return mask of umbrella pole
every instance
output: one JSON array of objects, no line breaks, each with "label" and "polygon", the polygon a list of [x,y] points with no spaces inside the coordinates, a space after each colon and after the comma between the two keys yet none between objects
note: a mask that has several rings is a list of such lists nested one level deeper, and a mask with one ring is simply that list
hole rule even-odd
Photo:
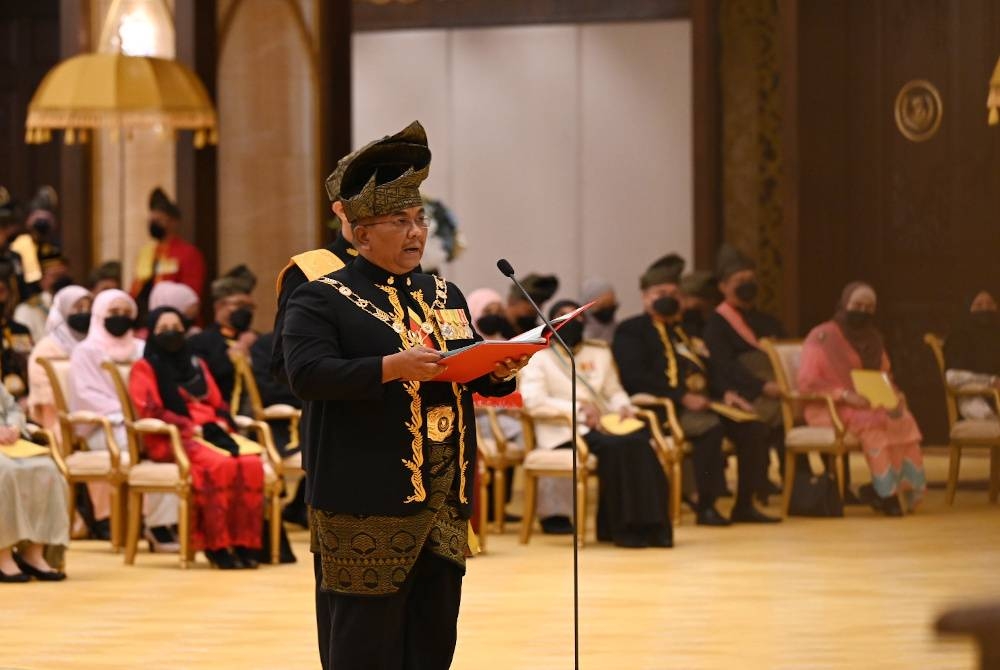
[{"label": "umbrella pole", "polygon": [[126,200],[126,158],[124,129],[119,123],[118,130],[119,158],[119,260],[124,265],[126,261],[125,254],[125,239],[126,231],[125,222]]}]

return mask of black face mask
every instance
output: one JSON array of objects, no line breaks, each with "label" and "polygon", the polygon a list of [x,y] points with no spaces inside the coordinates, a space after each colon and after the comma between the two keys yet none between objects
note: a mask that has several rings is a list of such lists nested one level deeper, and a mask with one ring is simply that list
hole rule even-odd
[{"label": "black face mask", "polygon": [[53,227],[53,220],[46,218],[41,218],[35,220],[32,224],[33,229],[39,239],[46,239],[51,232]]},{"label": "black face mask", "polygon": [[665,318],[671,318],[677,315],[680,308],[680,303],[675,297],[669,296],[664,296],[656,300],[652,305],[653,311],[659,316]]},{"label": "black face mask", "polygon": [[746,303],[752,303],[758,295],[759,287],[756,281],[750,280],[738,285],[735,290],[735,295],[742,301]]},{"label": "black face mask", "polygon": [[239,333],[243,333],[250,329],[253,317],[253,311],[247,308],[238,308],[231,313],[229,317],[229,323],[232,328]]},{"label": "black face mask", "polygon": [[852,328],[862,328],[871,325],[873,321],[873,314],[864,311],[854,310],[848,310],[845,317],[847,325]]},{"label": "black face mask", "polygon": [[120,315],[107,317],[104,322],[105,328],[109,334],[115,337],[121,337],[134,327],[134,322],[132,318],[128,316]]},{"label": "black face mask", "polygon": [[509,339],[514,336],[513,329],[510,324],[504,316],[499,314],[488,314],[481,317],[476,323],[477,330],[485,336],[500,336]]},{"label": "black face mask", "polygon": [[533,315],[523,316],[516,319],[516,326],[519,331],[523,333],[524,332],[533,329],[537,324],[537,317]]},{"label": "black face mask", "polygon": [[185,344],[185,337],[183,332],[175,330],[168,330],[155,335],[155,341],[158,346],[165,351],[172,354],[182,350]]},{"label": "black face mask", "polygon": [[583,339],[584,324],[578,319],[574,319],[565,323],[562,327],[558,329],[558,333],[569,347],[574,347],[581,343]]},{"label": "black face mask", "polygon": [[156,240],[163,240],[166,236],[166,228],[162,224],[152,219],[149,223],[149,233],[152,238]]},{"label": "black face mask", "polygon": [[194,319],[184,316],[181,317],[183,327],[186,332],[190,330],[194,325]]},{"label": "black face mask", "polygon": [[1000,314],[996,311],[978,311],[970,313],[970,317],[973,323],[983,327],[1000,325]]},{"label": "black face mask", "polygon": [[84,313],[77,313],[69,315],[66,319],[66,322],[70,329],[82,335],[86,335],[89,330],[91,319],[91,312],[86,312]]},{"label": "black face mask", "polygon": [[601,308],[590,313],[597,322],[607,325],[613,321],[618,308],[615,304],[614,306]]}]

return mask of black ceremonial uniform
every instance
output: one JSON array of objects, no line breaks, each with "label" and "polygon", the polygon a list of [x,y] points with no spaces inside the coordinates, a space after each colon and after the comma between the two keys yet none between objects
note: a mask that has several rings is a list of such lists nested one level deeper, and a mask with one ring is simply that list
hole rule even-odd
[{"label": "black ceremonial uniform", "polygon": [[739,481],[737,505],[750,503],[752,495],[760,489],[760,461],[766,457],[765,442],[766,428],[757,421],[736,422],[708,410],[692,411],[683,408],[682,399],[688,393],[709,396],[709,378],[714,361],[698,354],[696,345],[679,324],[669,325],[660,324],[644,314],[619,323],[613,342],[613,349],[624,387],[629,394],[644,393],[671,399],[675,406],[680,424],[692,446],[692,457],[698,494],[699,511],[713,507],[718,496],[722,493],[718,474],[723,469],[722,440],[727,434],[737,446]]},{"label": "black ceremonial uniform", "polygon": [[[383,649],[375,633],[386,616],[405,620],[409,637],[412,626],[424,626],[415,633],[449,659],[453,649],[468,519],[471,514],[477,447],[472,392],[498,397],[514,391],[515,381],[497,382],[487,375],[466,385],[438,382],[382,382],[382,358],[408,347],[421,345],[444,350],[456,349],[480,339],[473,331],[465,298],[455,286],[437,277],[414,272],[396,276],[359,257],[352,265],[298,288],[287,304],[284,332],[285,365],[292,390],[310,406],[306,430],[311,444],[305,451],[314,550],[321,554],[322,588],[328,598],[332,629],[329,661],[349,667],[360,656],[338,657],[338,642],[350,639],[352,653],[407,658],[407,648]],[[383,596],[381,604],[359,604],[361,595]],[[372,639],[368,651],[358,636],[367,635]],[[411,609],[417,601],[422,603],[419,617]],[[410,608],[403,614],[392,609],[397,606]]]}]

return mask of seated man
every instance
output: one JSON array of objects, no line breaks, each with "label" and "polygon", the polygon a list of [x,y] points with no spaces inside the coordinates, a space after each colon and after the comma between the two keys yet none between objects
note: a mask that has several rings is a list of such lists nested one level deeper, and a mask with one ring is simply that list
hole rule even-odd
[{"label": "seated man", "polygon": [[[766,426],[757,421],[734,420],[732,407],[750,409],[735,390],[727,389],[711,396],[708,380],[716,361],[699,352],[681,324],[679,277],[679,269],[653,264],[641,278],[640,284],[645,313],[621,322],[616,330],[613,349],[624,387],[629,394],[644,393],[673,400],[684,434],[691,444],[698,498],[697,521],[700,525],[724,526],[731,522],[775,522],[779,520],[759,512],[753,505],[753,496],[761,490],[762,463],[766,458]],[[739,477],[736,501],[729,521],[715,509],[716,499],[723,493],[719,475],[723,467],[722,440],[727,436],[735,443],[739,462]]]},{"label": "seated man", "polygon": [[230,357],[231,351],[249,358],[250,348],[257,339],[257,335],[251,329],[255,306],[251,293],[256,285],[256,277],[242,264],[212,283],[211,291],[214,302],[214,322],[199,333],[190,337],[191,351],[206,362],[226,402],[230,403],[237,383],[236,372]]},{"label": "seated man", "polygon": [[[774,380],[773,368],[767,355],[759,346],[760,338],[783,338],[785,334],[779,320],[755,308],[759,289],[753,263],[733,247],[725,244],[719,251],[716,274],[723,300],[706,319],[703,338],[713,360],[709,382],[717,393],[732,389],[752,405],[753,411],[769,429],[768,446],[778,451],[779,465],[784,466],[784,445],[779,386]],[[779,488],[766,479],[769,458],[763,464],[766,487],[762,495],[781,492]]]}]

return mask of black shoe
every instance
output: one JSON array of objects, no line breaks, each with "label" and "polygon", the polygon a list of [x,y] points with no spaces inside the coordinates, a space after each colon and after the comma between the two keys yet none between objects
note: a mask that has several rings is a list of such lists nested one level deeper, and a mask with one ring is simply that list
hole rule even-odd
[{"label": "black shoe", "polygon": [[30,578],[32,577],[40,581],[54,582],[66,580],[66,574],[57,570],[44,571],[37,568],[28,563],[15,553],[13,558],[24,575]]},{"label": "black shoe", "polygon": [[573,533],[573,525],[568,516],[551,516],[540,519],[540,523],[543,533],[557,535],[565,535]]},{"label": "black shoe", "polygon": [[236,560],[226,549],[216,550],[210,550],[206,549],[204,552],[211,565],[216,568],[222,570],[231,570],[238,569],[243,566],[237,564]]},{"label": "black shoe", "polygon": [[866,504],[849,488],[845,488],[844,497],[844,505],[853,506],[858,506]]},{"label": "black shoe", "polygon": [[903,517],[904,513],[897,496],[894,495],[887,498],[882,499],[881,511],[887,516],[894,517]]},{"label": "black shoe", "polygon": [[673,541],[672,530],[670,527],[656,526],[651,526],[646,534],[647,546],[659,548],[673,548]]},{"label": "black shoe", "polygon": [[31,577],[27,573],[22,572],[11,574],[7,574],[1,571],[0,572],[0,583],[25,583],[30,581]]},{"label": "black shoe", "polygon": [[109,541],[111,538],[110,523],[110,519],[103,519],[95,522],[91,529],[91,538],[96,540]]},{"label": "black shoe", "polygon": [[259,565],[256,555],[256,551],[245,547],[234,547],[233,552],[233,556],[238,568],[247,569],[257,569]]},{"label": "black shoe", "polygon": [[734,523],[779,523],[782,519],[765,514],[751,505],[734,507],[731,514],[730,521]]},{"label": "black shoe", "polygon": [[731,522],[719,513],[714,506],[709,508],[698,511],[697,516],[697,525],[712,526],[722,527],[731,525]]}]

